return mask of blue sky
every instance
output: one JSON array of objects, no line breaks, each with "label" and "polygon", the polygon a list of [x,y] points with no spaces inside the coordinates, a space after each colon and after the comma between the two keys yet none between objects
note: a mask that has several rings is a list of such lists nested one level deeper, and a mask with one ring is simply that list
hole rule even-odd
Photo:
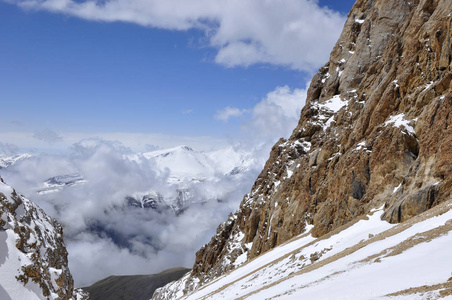
[{"label": "blue sky", "polygon": [[[21,0],[0,1],[0,101],[3,113],[0,123],[0,137],[2,143],[16,144],[20,148],[50,149],[66,147],[78,139],[93,136],[115,139],[115,133],[143,134],[142,138],[150,140],[128,145],[138,149],[140,145],[151,144],[163,147],[170,146],[171,138],[159,139],[154,136],[176,137],[173,143],[183,143],[201,137],[211,137],[216,140],[237,136],[244,127],[259,123],[265,114],[256,114],[255,108],[276,89],[287,85],[289,89],[279,99],[268,101],[270,106],[284,107],[285,96],[295,95],[295,89],[303,90],[315,71],[326,61],[353,1],[302,1],[282,0],[277,8],[261,5],[259,1],[251,0],[232,5],[233,1],[218,1],[218,7],[207,7],[203,0],[185,1],[115,1],[123,6],[80,7],[76,9],[54,4],[62,1],[28,1],[26,8]],[[235,108],[235,114],[219,117],[226,108]],[[58,139],[45,139],[45,132],[54,132]],[[183,3],[191,3],[190,9],[178,6]],[[205,138],[199,145],[207,144],[209,139]],[[254,130],[266,130],[255,125]],[[142,8],[152,2],[154,6]],[[325,5],[334,10],[326,10]]]}]

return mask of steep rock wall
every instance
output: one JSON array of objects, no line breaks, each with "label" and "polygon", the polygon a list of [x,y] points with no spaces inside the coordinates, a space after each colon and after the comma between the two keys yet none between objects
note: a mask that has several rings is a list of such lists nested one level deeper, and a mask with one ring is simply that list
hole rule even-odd
[{"label": "steep rock wall", "polygon": [[[308,224],[313,225],[312,234],[319,237],[380,205],[386,206],[383,218],[392,223],[404,221],[450,198],[452,187],[452,64],[452,2],[448,0],[358,0],[350,12],[342,33],[331,54],[330,59],[313,78],[299,123],[288,140],[281,139],[273,148],[264,169],[257,179],[250,193],[245,196],[238,211],[221,224],[212,240],[198,251],[191,275],[184,279],[183,292],[187,292],[303,232]],[[164,298],[172,295],[163,289],[154,298]]]}]

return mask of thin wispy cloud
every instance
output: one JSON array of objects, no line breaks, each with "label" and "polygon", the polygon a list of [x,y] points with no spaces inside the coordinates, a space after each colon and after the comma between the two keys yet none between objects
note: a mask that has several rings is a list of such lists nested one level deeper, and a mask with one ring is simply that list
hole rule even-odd
[{"label": "thin wispy cloud", "polygon": [[216,1],[202,0],[183,1],[173,0],[108,0],[104,1],[44,0],[5,0],[28,10],[42,10],[69,15],[93,21],[112,22],[127,22],[149,27],[171,30],[180,30],[197,29],[205,32],[207,46],[216,49],[215,62],[228,67],[245,66],[260,63],[266,63],[284,66],[294,69],[312,72],[326,61],[345,21],[345,16],[324,7],[319,7],[317,1],[309,0],[292,0],[268,1],[256,0],[238,1],[220,0]]},{"label": "thin wispy cloud", "polygon": [[10,124],[17,127],[21,127],[25,125],[21,122],[16,120],[14,120],[10,122]]},{"label": "thin wispy cloud", "polygon": [[19,152],[19,148],[15,145],[10,143],[6,143],[0,142],[0,155],[5,155],[9,156],[17,154]]},{"label": "thin wispy cloud", "polygon": [[194,110],[192,109],[185,109],[187,110],[183,110],[182,113],[183,114],[189,114],[193,113]]},{"label": "thin wispy cloud", "polygon": [[230,118],[237,117],[244,115],[247,111],[247,110],[234,107],[226,107],[226,108],[219,110],[214,116],[215,119],[227,122]]},{"label": "thin wispy cloud", "polygon": [[39,140],[47,143],[52,144],[62,141],[63,139],[59,134],[54,131],[50,129],[47,128],[39,131],[36,131],[33,135],[33,137]]}]

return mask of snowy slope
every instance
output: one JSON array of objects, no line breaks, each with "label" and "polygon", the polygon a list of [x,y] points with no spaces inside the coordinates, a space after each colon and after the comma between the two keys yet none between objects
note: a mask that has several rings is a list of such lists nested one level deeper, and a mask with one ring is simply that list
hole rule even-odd
[{"label": "snowy slope", "polygon": [[308,233],[301,235],[205,285],[201,286],[190,295],[182,297],[182,289],[188,276],[167,286],[153,296],[158,299],[175,298],[175,294],[184,299],[347,299],[436,299],[441,296],[452,300],[452,257],[449,252],[452,247],[452,200],[438,206],[404,223],[393,225],[381,220],[384,207],[372,211],[368,217],[346,225],[316,240]]},{"label": "snowy slope", "polygon": [[4,231],[0,231],[0,251],[1,255],[0,266],[0,299],[22,299],[27,300],[40,299],[44,298],[38,285],[32,282],[30,282],[25,286],[15,278],[15,277],[20,269],[30,263],[29,258],[24,254],[15,248],[16,236],[12,228]]}]

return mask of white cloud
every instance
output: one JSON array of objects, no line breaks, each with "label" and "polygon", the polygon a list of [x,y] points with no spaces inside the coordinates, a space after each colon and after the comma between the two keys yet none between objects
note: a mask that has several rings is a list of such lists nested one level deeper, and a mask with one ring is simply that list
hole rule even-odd
[{"label": "white cloud", "polygon": [[[226,108],[221,112],[235,111],[242,112],[246,112],[246,114],[241,120],[240,132],[234,134],[234,137],[230,136],[230,143],[235,145],[240,149],[245,149],[252,152],[258,166],[263,166],[268,158],[271,148],[280,137],[288,138],[298,123],[300,116],[301,109],[305,105],[307,94],[307,85],[305,89],[292,89],[287,86],[281,86],[270,92],[258,103],[252,109]],[[225,119],[227,114],[225,112]]]},{"label": "white cloud", "polygon": [[241,109],[233,107],[227,107],[217,112],[215,118],[219,120],[226,121],[232,117],[242,116],[247,112],[247,117],[242,123],[242,140],[249,141],[254,146],[258,140],[260,145],[266,144],[267,146],[261,148],[268,150],[280,137],[287,138],[296,126],[299,119],[301,110],[305,103],[307,95],[307,89],[292,89],[287,86],[278,87],[273,91],[269,92],[265,97],[251,109]]},{"label": "white cloud", "polygon": [[[230,176],[218,176],[218,180],[190,184],[189,189],[196,197],[196,203],[177,216],[170,210],[157,211],[128,206],[125,197],[135,193],[145,193],[149,191],[157,191],[164,196],[174,196],[175,186],[167,182],[167,173],[161,174],[153,161],[144,160],[141,164],[123,158],[132,151],[118,142],[99,139],[88,139],[75,144],[68,153],[56,155],[37,155],[2,171],[2,178],[19,192],[42,207],[47,213],[62,223],[69,254],[69,266],[78,286],[85,286],[113,274],[129,275],[142,273],[151,274],[173,267],[191,267],[195,258],[195,252],[214,235],[218,223],[227,218],[228,214],[237,208],[244,194],[248,192],[259,171],[257,168],[246,174],[238,180]],[[59,175],[75,174],[82,174],[87,183],[65,188],[57,193],[37,194],[46,179]]]},{"label": "white cloud", "polygon": [[218,111],[217,112],[214,116],[215,119],[227,122],[231,117],[237,117],[242,116],[245,112],[246,114],[246,110],[242,109],[243,110],[233,107],[229,107],[229,106],[225,108]]},{"label": "white cloud", "polygon": [[12,156],[13,155],[17,154],[19,151],[19,147],[16,145],[10,143],[6,143],[0,142],[0,155]]},{"label": "white cloud", "polygon": [[259,136],[260,138],[265,137],[275,140],[281,137],[287,138],[296,126],[300,117],[301,108],[305,105],[307,94],[307,89],[291,89],[287,86],[282,87],[278,87],[273,91],[267,94],[268,95],[252,109],[252,117],[248,124],[244,124],[247,130],[251,130],[253,135]]},{"label": "white cloud", "polygon": [[267,63],[286,66],[295,69],[312,72],[326,61],[330,51],[340,33],[346,17],[329,9],[319,7],[316,0],[242,0],[193,0],[189,1],[169,0],[89,0],[85,1],[65,0],[4,0],[30,10],[43,10],[65,14],[95,21],[113,22],[117,21],[134,23],[144,26],[172,30],[186,30],[194,28],[205,31],[208,45],[218,50],[215,62],[229,67],[240,66],[247,66],[258,63]]}]

